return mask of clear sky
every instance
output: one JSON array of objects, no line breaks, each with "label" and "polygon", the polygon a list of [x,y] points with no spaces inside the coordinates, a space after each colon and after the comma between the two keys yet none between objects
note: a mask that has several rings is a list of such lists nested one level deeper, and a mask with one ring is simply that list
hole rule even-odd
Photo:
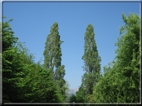
[{"label": "clear sky", "polygon": [[3,16],[5,16],[9,19],[13,18],[13,22],[11,22],[11,26],[16,35],[19,39],[20,42],[25,42],[25,45],[35,57],[35,61],[44,61],[43,53],[47,36],[50,32],[50,28],[54,22],[58,22],[59,28],[59,33],[61,38],[64,42],[61,47],[62,51],[62,63],[65,67],[66,72],[65,79],[69,84],[69,88],[74,89],[80,86],[82,77],[84,73],[82,66],[83,66],[83,62],[82,58],[84,51],[84,35],[86,31],[87,24],[91,24],[94,26],[95,38],[99,54],[101,58],[101,69],[103,73],[103,67],[113,60],[115,56],[115,51],[117,47],[114,45],[119,35],[119,28],[124,24],[122,18],[122,13],[128,16],[129,13],[133,13],[140,14],[140,2],[3,2]]}]

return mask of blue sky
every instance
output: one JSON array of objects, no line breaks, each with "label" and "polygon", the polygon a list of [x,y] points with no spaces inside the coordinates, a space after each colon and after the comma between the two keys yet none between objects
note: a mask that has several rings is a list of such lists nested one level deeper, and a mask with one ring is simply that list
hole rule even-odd
[{"label": "blue sky", "polygon": [[65,65],[66,75],[64,77],[69,84],[70,89],[74,89],[80,86],[82,77],[84,73],[82,66],[83,66],[83,62],[82,58],[84,51],[84,35],[88,24],[92,24],[94,26],[95,38],[97,45],[98,51],[101,58],[101,69],[103,73],[103,67],[113,60],[115,56],[115,51],[117,47],[114,45],[119,35],[119,28],[124,24],[122,18],[122,13],[128,16],[129,13],[133,13],[140,14],[140,2],[130,2],[3,2],[3,16],[5,16],[9,19],[13,18],[13,22],[11,22],[11,26],[17,37],[18,37],[20,42],[25,42],[25,45],[35,57],[35,61],[44,61],[43,53],[47,36],[50,32],[50,28],[54,22],[58,22],[59,28],[59,33],[61,38],[64,42],[61,47],[62,51],[62,64]]}]

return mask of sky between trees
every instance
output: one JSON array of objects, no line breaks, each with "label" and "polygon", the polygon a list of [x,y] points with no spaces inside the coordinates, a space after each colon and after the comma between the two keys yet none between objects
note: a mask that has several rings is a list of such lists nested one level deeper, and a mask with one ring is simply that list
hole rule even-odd
[{"label": "sky between trees", "polygon": [[44,58],[43,59],[43,54],[46,38],[50,32],[50,28],[54,22],[58,22],[59,26],[59,32],[61,39],[65,42],[61,45],[62,53],[62,62],[65,66],[66,73],[65,78],[69,83],[71,90],[79,87],[81,83],[81,79],[84,73],[82,66],[84,65],[82,58],[84,51],[83,47],[84,45],[84,36],[86,28],[88,24],[92,24],[94,28],[95,38],[99,54],[101,58],[101,72],[103,72],[103,67],[113,60],[115,56],[115,51],[117,47],[114,45],[119,35],[119,28],[124,24],[121,16],[123,11],[127,17],[130,12],[134,13],[139,14],[139,10],[140,10],[138,2],[124,2],[126,3],[120,2],[119,3],[113,2],[57,2],[3,2],[3,15],[9,18],[15,19],[11,24],[10,22],[12,28],[15,33],[15,36],[17,36],[21,42],[25,42],[25,45],[35,57],[35,62],[39,61],[43,62]]}]

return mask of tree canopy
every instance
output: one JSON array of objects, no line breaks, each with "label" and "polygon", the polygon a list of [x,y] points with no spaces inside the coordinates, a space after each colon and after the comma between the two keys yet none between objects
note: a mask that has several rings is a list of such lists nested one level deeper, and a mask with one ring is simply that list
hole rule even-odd
[{"label": "tree canopy", "polygon": [[94,89],[93,96],[93,101],[97,103],[139,103],[140,101],[140,20],[139,16],[135,14],[131,14],[127,17],[123,14],[122,13],[122,18],[125,24],[125,25],[120,28],[120,37],[119,37],[117,42],[116,45],[118,47],[116,51],[116,57],[114,61],[107,67],[104,67],[104,71],[105,73],[104,75],[100,80]]},{"label": "tree canopy", "polygon": [[[57,53],[55,61],[55,65],[58,69],[58,75],[60,78],[58,83],[63,87],[60,91],[56,83],[56,81],[52,79],[55,76],[52,69],[48,63],[46,68],[45,65],[49,61],[45,61],[44,65],[40,64],[40,62],[35,63],[34,61],[34,57],[24,45],[23,43],[19,42],[18,43],[18,38],[14,36],[14,31],[13,33],[12,29],[9,24],[12,20],[9,21],[1,23],[3,24],[2,30],[3,50],[2,57],[3,55],[3,66],[2,70],[3,76],[3,102],[26,103],[24,102],[31,103],[58,103],[65,102],[63,101],[66,99],[66,95],[65,91],[69,87],[65,85],[66,83],[63,77],[64,77],[65,73],[64,66],[61,66],[61,58],[61,54]],[[56,48],[60,46],[58,45],[54,48],[60,49],[61,48]],[[57,61],[57,57],[59,58]],[[51,54],[54,55],[56,54]]]},{"label": "tree canopy", "polygon": [[6,103],[63,103],[67,102],[84,103],[140,103],[140,68],[141,64],[140,59],[142,58],[141,53],[141,46],[140,42],[141,38],[140,34],[141,30],[140,26],[141,24],[141,20],[139,16],[131,13],[129,16],[122,14],[122,18],[125,24],[120,28],[120,36],[115,44],[117,47],[116,53],[116,57],[106,66],[103,67],[104,74],[101,74],[101,58],[99,54],[95,38],[95,36],[100,36],[95,34],[94,29],[92,24],[88,24],[84,37],[84,53],[82,59],[84,62],[83,68],[84,74],[82,77],[82,81],[78,91],[74,94],[69,96],[68,92],[69,90],[68,84],[64,77],[66,73],[65,67],[62,63],[62,55],[61,44],[64,42],[60,40],[59,27],[58,23],[56,21],[51,27],[50,32],[47,37],[45,44],[45,48],[43,52],[44,58],[43,64],[34,61],[35,57],[24,45],[24,43],[20,42],[16,36],[15,38],[14,32],[10,25],[11,20],[2,22],[2,36],[0,39],[2,39],[2,55],[0,54],[0,60],[2,56],[2,64],[3,85],[2,89],[3,93],[3,102]]}]

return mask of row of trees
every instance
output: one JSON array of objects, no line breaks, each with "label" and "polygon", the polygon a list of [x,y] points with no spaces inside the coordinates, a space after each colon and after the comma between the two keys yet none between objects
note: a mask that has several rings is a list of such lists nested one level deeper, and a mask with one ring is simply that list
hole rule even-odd
[{"label": "row of trees", "polygon": [[45,42],[44,59],[44,65],[39,62],[35,63],[34,60],[34,56],[28,52],[30,51],[25,47],[23,43],[19,42],[17,37],[15,37],[11,27],[10,26],[9,22],[13,21],[11,20],[4,22],[4,20],[3,19],[2,28],[2,34],[3,54],[2,52],[3,59],[2,57],[3,65],[2,71],[3,77],[3,102],[26,103],[24,102],[33,103],[40,102],[47,103],[60,103],[65,102],[67,94],[68,86],[65,80],[64,79],[65,72],[64,65],[61,64],[61,57],[62,55],[60,46],[62,42],[61,40],[60,42],[60,36],[58,30],[58,24],[56,23],[55,22],[51,28],[50,34],[47,37],[46,44]]},{"label": "row of trees", "polygon": [[84,54],[82,58],[84,61],[84,68],[85,72],[82,78],[82,83],[76,95],[72,95],[71,100],[76,100],[73,102],[86,103],[139,103],[140,101],[140,50],[141,52],[140,45],[140,18],[139,16],[135,14],[130,14],[127,18],[123,13],[122,16],[123,20],[125,24],[125,25],[120,28],[120,35],[121,35],[118,39],[116,46],[118,47],[116,51],[116,56],[114,60],[107,66],[104,67],[104,75],[100,75],[100,62],[101,60],[98,54],[97,48],[94,37],[94,30],[92,25],[88,25],[85,35],[84,40],[85,40],[84,49]]},{"label": "row of trees", "polygon": [[[104,67],[104,75],[101,74],[101,68],[100,61],[101,63],[101,58],[98,53],[97,47],[94,36],[94,27],[90,24],[87,26],[86,31],[84,38],[84,55],[81,57],[84,61],[84,66],[83,68],[85,72],[82,78],[82,83],[77,93],[71,97],[70,101],[80,103],[136,103],[140,102],[140,50],[140,20],[139,16],[135,14],[130,14],[127,18],[123,13],[122,15],[125,25],[121,27],[120,32],[120,36],[116,45],[118,47],[116,51],[116,57],[109,65]],[[2,23],[2,29],[3,51],[2,56],[3,66],[2,70],[3,74],[3,102],[33,102],[58,103],[62,103],[66,101],[67,95],[68,85],[64,79],[65,73],[65,66],[61,62],[61,58],[62,54],[60,45],[64,42],[60,40],[60,36],[58,30],[58,23],[54,23],[51,28],[50,33],[47,37],[45,44],[45,49],[43,53],[44,57],[44,65],[39,62],[35,63],[34,61],[34,57],[23,44],[19,42],[17,37],[14,36],[14,33],[11,28],[9,22],[13,21],[11,20]]]}]

